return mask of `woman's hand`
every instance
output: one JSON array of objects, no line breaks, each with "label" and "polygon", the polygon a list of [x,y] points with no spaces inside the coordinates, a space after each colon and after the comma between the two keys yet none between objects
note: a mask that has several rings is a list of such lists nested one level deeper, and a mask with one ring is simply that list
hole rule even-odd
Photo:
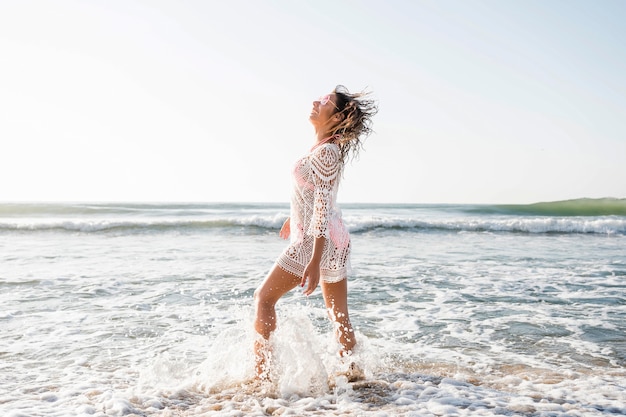
[{"label": "woman's hand", "polygon": [[311,260],[304,270],[303,276],[300,285],[304,287],[308,280],[308,284],[303,292],[307,296],[311,295],[317,287],[319,283],[320,277],[320,267],[319,263],[314,260]]},{"label": "woman's hand", "polygon": [[280,233],[279,231],[279,236],[284,239],[288,239],[290,235],[290,218],[288,217],[281,228]]},{"label": "woman's hand", "polygon": [[308,296],[312,294],[319,284],[320,278],[320,266],[323,252],[326,242],[326,237],[315,238],[313,251],[311,259],[305,268],[301,282],[301,287],[304,287],[308,280],[308,284],[303,293]]}]

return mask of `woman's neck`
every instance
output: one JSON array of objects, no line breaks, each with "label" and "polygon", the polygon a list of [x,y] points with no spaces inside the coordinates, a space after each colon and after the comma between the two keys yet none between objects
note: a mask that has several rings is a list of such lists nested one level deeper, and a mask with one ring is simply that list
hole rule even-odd
[{"label": "woman's neck", "polygon": [[326,143],[331,143],[340,136],[336,134],[334,135],[327,134],[325,135],[321,135],[317,134],[317,140],[313,147],[311,148],[312,150],[319,146],[320,146]]},{"label": "woman's neck", "polygon": [[315,129],[315,131],[316,137],[318,142],[332,135],[331,131],[326,129],[321,128],[319,129]]}]

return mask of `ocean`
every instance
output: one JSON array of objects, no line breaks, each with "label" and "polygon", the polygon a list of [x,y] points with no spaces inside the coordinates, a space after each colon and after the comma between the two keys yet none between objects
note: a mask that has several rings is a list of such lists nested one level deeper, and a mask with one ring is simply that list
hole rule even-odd
[{"label": "ocean", "polygon": [[365,379],[350,384],[339,372],[345,364],[337,355],[337,348],[319,290],[307,299],[297,287],[278,303],[278,328],[272,338],[274,360],[271,383],[253,381],[253,292],[286,244],[277,233],[288,212],[287,204],[248,204],[0,203],[0,415],[8,417],[63,416],[610,416],[626,414],[626,199],[584,199],[529,205],[428,205],[342,204],[343,215],[352,237],[352,271],[348,282],[350,312],[358,343],[352,359],[364,371]]}]

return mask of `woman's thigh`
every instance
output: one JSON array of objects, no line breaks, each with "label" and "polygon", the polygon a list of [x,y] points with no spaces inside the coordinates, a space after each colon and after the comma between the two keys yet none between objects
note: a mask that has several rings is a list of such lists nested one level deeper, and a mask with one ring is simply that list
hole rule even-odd
[{"label": "woman's thigh", "polygon": [[266,278],[256,290],[255,293],[255,297],[259,302],[275,304],[283,295],[298,285],[301,281],[301,277],[298,277],[284,270],[275,264]]}]

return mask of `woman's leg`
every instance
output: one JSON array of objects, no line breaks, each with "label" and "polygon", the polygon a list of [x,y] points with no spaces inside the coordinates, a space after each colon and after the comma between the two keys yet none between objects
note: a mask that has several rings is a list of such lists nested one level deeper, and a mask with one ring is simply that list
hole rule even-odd
[{"label": "woman's leg", "polygon": [[322,290],[325,302],[330,318],[334,321],[337,340],[341,344],[342,348],[340,352],[341,356],[349,355],[353,350],[356,343],[355,335],[349,318],[347,300],[347,278],[335,283],[330,283],[322,282]]},{"label": "woman's leg", "polygon": [[254,325],[257,332],[264,339],[255,341],[255,348],[256,368],[257,376],[261,378],[267,377],[267,361],[268,355],[267,342],[271,333],[276,327],[276,319],[275,306],[278,300],[286,293],[295,287],[300,283],[301,278],[285,271],[275,264],[267,277],[254,293],[255,307],[256,312]]}]

